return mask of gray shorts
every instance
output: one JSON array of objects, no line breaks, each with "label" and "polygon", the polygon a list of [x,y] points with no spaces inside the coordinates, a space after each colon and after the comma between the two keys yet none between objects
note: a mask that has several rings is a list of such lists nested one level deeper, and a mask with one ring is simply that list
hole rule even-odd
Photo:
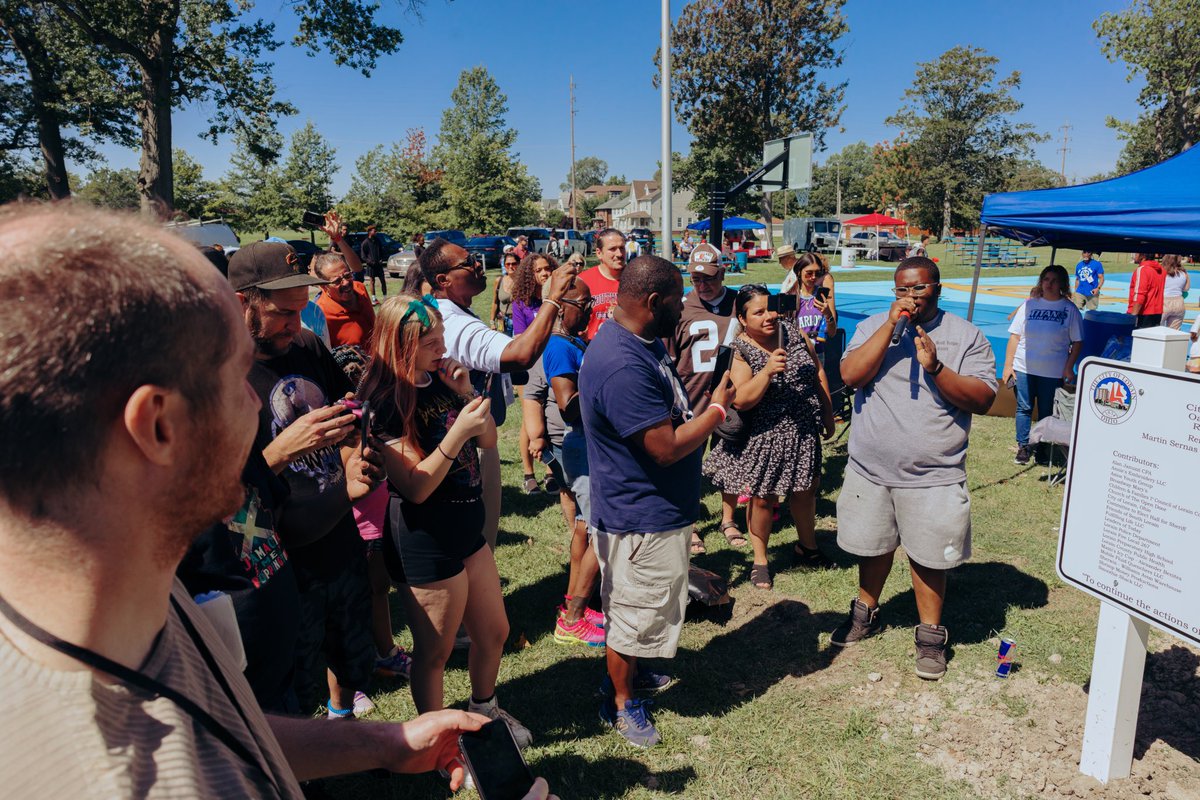
[{"label": "gray shorts", "polygon": [[602,605],[606,620],[606,646],[626,656],[671,658],[675,655],[681,631],[688,597],[687,582],[689,563],[688,547],[692,529],[691,525],[662,533],[606,533],[590,529],[589,533],[600,564]]},{"label": "gray shorts", "polygon": [[867,557],[887,554],[902,544],[909,559],[931,569],[950,569],[966,561],[971,556],[971,527],[970,502],[965,482],[946,486],[911,488],[894,488],[877,485],[848,466],[837,504],[838,546],[848,553]]}]

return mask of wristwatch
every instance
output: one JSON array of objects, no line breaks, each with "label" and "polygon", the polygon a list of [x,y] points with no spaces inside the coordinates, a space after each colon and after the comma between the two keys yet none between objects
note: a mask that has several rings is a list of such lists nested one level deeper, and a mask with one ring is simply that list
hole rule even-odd
[{"label": "wristwatch", "polygon": [[935,366],[932,370],[926,370],[933,378],[940,374],[944,367],[944,363],[938,360]]}]

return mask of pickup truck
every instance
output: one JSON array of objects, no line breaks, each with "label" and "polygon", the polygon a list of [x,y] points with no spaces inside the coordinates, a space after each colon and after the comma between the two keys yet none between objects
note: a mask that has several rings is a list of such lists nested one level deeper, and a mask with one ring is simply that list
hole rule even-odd
[{"label": "pickup truck", "polygon": [[909,245],[906,240],[887,230],[880,230],[877,235],[874,231],[860,231],[852,235],[848,240],[848,244],[853,247],[867,260],[900,261],[905,257]]}]

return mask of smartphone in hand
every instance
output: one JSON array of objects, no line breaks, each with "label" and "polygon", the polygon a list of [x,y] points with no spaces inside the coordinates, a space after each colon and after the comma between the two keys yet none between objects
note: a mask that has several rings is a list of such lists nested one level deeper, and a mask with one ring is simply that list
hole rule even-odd
[{"label": "smartphone in hand", "polygon": [[813,294],[814,298],[823,302],[827,301],[831,293],[829,288],[825,286],[816,286]]},{"label": "smartphone in hand", "polygon": [[374,422],[374,412],[370,406],[370,400],[362,402],[361,413],[359,417],[360,431],[360,456],[364,455],[371,428]]},{"label": "smartphone in hand", "polygon": [[731,366],[733,352],[731,348],[722,345],[718,347],[714,365],[714,369],[710,379],[708,390],[711,394],[720,384]]},{"label": "smartphone in hand", "polygon": [[482,800],[522,800],[532,787],[535,779],[513,737],[506,723],[502,719],[490,722],[477,731],[465,732],[459,736],[459,745],[476,790]]},{"label": "smartphone in hand", "polygon": [[777,294],[768,296],[768,310],[776,312],[781,316],[785,316],[791,314],[795,314],[797,310],[797,299],[794,294],[789,293],[785,294]]},{"label": "smartphone in hand", "polygon": [[316,212],[305,210],[302,214],[301,226],[311,228],[317,230],[324,228],[325,222],[325,215]]}]

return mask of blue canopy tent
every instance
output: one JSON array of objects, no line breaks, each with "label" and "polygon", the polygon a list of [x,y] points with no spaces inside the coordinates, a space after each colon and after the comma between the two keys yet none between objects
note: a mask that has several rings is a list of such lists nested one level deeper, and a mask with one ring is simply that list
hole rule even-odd
[{"label": "blue canopy tent", "polygon": [[[722,227],[726,231],[736,231],[753,230],[765,228],[765,224],[740,217],[734,217],[726,218]],[[689,230],[706,231],[710,230],[710,220],[706,218],[686,226]]]},{"label": "blue canopy tent", "polygon": [[1146,252],[1200,255],[1200,147],[1195,147],[1158,164],[1118,178],[1070,187],[992,194],[985,197],[981,217],[984,230],[980,242],[968,314],[973,313],[985,236],[989,232],[1020,241],[1028,246],[1066,247],[1097,252]]}]

